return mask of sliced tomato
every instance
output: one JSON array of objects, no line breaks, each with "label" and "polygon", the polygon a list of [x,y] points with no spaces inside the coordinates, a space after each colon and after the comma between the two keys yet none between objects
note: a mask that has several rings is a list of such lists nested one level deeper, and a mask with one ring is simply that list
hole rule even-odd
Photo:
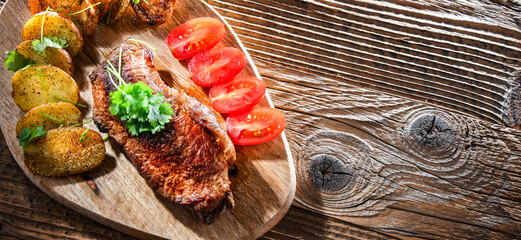
[{"label": "sliced tomato", "polygon": [[198,86],[207,87],[228,82],[232,80],[235,76],[241,72],[245,64],[245,57],[242,51],[236,48],[230,47],[225,47],[223,48],[213,48],[208,51],[203,52],[196,55],[189,62],[188,68],[192,75],[192,79]]},{"label": "sliced tomato", "polygon": [[208,50],[218,44],[225,34],[225,30],[223,24],[218,19],[207,17],[203,17],[201,18],[197,18],[190,20],[171,31],[167,38],[167,43],[174,57],[179,60],[187,59],[201,52]]},{"label": "sliced tomato", "polygon": [[247,76],[242,77],[238,77],[226,84],[216,85],[212,87],[209,93],[209,97],[211,98],[212,107],[218,112],[227,114],[231,113],[244,111],[249,109],[256,105],[264,95],[267,87],[263,81],[255,77]]},{"label": "sliced tomato", "polygon": [[258,108],[254,108],[248,112],[229,115],[226,121],[229,136],[234,144],[239,145],[253,145],[262,143],[270,140],[278,136],[285,129],[285,121],[284,114],[280,111],[276,109],[267,107],[262,107]]}]

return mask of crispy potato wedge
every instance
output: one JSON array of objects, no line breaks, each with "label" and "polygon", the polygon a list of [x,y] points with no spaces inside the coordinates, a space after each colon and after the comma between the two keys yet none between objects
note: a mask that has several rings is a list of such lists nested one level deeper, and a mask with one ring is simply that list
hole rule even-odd
[{"label": "crispy potato wedge", "polygon": [[57,128],[61,126],[68,127],[79,123],[82,116],[80,110],[74,105],[70,103],[64,102],[57,102],[59,103],[47,104],[38,106],[33,108],[22,117],[18,122],[16,126],[16,133],[18,137],[25,126],[31,129],[42,125],[44,130],[49,130]]},{"label": "crispy potato wedge", "polygon": [[109,9],[107,15],[105,16],[106,20],[107,25],[108,24],[116,22],[119,18],[121,18],[129,6],[130,4],[130,0],[112,0],[109,5]]},{"label": "crispy potato wedge", "polygon": [[[22,69],[16,72],[13,77],[12,82],[13,91],[12,95],[16,104],[24,111],[28,111],[37,106],[45,104],[60,102],[62,99],[77,103],[79,96],[79,89],[75,81],[63,70],[57,67],[48,65],[46,66],[33,66]],[[39,70],[43,77],[43,81],[41,80]]]},{"label": "crispy potato wedge", "polygon": [[[43,30],[43,36],[52,36],[61,38],[67,41],[68,46],[65,48],[69,53],[72,58],[79,53],[83,46],[83,37],[81,32],[74,22],[70,18],[65,15],[60,14],[56,12],[48,11],[45,15],[45,20]],[[41,38],[42,21],[44,16],[44,11],[35,15],[27,21],[23,28],[22,35],[23,41],[39,39]]]},{"label": "crispy potato wedge", "polygon": [[69,54],[66,50],[57,48],[49,47],[45,49],[45,57],[37,53],[33,48],[32,41],[28,40],[23,42],[17,47],[17,51],[21,54],[26,58],[32,60],[37,64],[41,65],[42,64],[47,64],[61,68],[63,70],[72,76],[73,75],[74,65],[71,58]]},{"label": "crispy potato wedge", "polygon": [[172,15],[176,0],[149,0],[147,1],[139,1],[139,3],[135,4],[131,2],[132,7],[140,20],[141,21],[146,23],[150,25],[159,25],[164,23],[170,19]]},{"label": "crispy potato wedge", "polygon": [[97,4],[95,3],[101,2],[101,4],[95,7],[98,14],[99,19],[102,19],[108,12],[112,3],[115,0],[91,0],[93,4]]},{"label": "crispy potato wedge", "polygon": [[68,127],[57,129],[49,130],[46,135],[35,139],[26,146],[24,153],[24,161],[27,167],[32,171],[37,174],[45,176],[67,176],[91,170],[101,164],[105,157],[106,152],[103,140],[99,133],[80,127]]},{"label": "crispy potato wedge", "polygon": [[95,8],[100,5],[93,7],[89,7],[94,4],[94,1],[88,0],[83,0],[80,5],[78,0],[29,0],[29,7],[32,14],[34,15],[38,13],[46,11],[47,7],[56,10],[60,9],[60,12],[65,14],[72,18],[74,22],[78,24],[82,31],[85,36],[92,34],[97,25],[98,21],[98,14]]}]

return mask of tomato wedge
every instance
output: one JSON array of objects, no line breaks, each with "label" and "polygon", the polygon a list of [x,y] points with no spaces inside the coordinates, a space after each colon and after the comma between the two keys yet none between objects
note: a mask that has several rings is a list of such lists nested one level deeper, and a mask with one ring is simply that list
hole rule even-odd
[{"label": "tomato wedge", "polygon": [[247,76],[238,77],[226,84],[216,85],[212,87],[209,93],[211,100],[212,107],[218,112],[227,114],[231,113],[244,111],[249,109],[256,105],[264,95],[267,87],[263,81],[255,77]]},{"label": "tomato wedge", "polygon": [[248,112],[229,115],[226,121],[229,136],[234,144],[239,145],[253,145],[263,143],[277,137],[285,129],[285,121],[284,114],[279,110],[267,107],[262,107],[258,108],[254,108]]},{"label": "tomato wedge", "polygon": [[207,17],[203,17],[201,18],[197,18],[190,20],[171,31],[168,36],[166,41],[174,57],[179,60],[187,59],[201,52],[208,50],[218,44],[225,34],[225,30],[223,24],[218,19]]},{"label": "tomato wedge", "polygon": [[223,48],[213,48],[208,51],[203,52],[196,55],[189,62],[188,68],[192,75],[192,80],[198,85],[202,87],[207,87],[228,82],[232,80],[235,76],[241,72],[245,64],[245,57],[242,51],[236,48],[230,47],[225,47]]}]

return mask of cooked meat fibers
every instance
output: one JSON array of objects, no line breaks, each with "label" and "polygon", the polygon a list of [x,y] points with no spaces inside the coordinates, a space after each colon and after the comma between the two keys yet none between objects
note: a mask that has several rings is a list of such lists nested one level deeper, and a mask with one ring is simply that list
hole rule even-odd
[{"label": "cooked meat fibers", "polygon": [[[153,63],[152,51],[142,44],[127,41],[113,50],[106,60],[97,66],[90,76],[94,100],[93,117],[101,131],[107,131],[114,140],[123,147],[139,172],[157,192],[174,202],[193,210],[199,218],[208,223],[227,208],[233,207],[233,197],[231,192],[228,171],[233,165],[236,157],[234,146],[224,130],[220,127],[213,112],[194,98],[187,95],[184,91],[167,86],[162,80]],[[109,112],[109,94],[117,89],[109,78],[106,67],[109,60],[118,69],[120,50],[121,52],[121,74],[124,81],[128,83],[134,83],[141,81],[153,89],[154,93],[163,93],[167,102],[171,104],[175,114],[164,130],[153,135],[148,132],[141,133],[137,136],[132,136],[125,127],[125,123]],[[117,79],[113,77],[117,84]]]}]

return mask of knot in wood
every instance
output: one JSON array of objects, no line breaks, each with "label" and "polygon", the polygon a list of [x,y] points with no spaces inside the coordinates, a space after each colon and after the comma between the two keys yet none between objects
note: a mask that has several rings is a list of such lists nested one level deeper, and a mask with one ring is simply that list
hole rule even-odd
[{"label": "knot in wood", "polygon": [[332,194],[344,188],[350,182],[353,175],[352,172],[352,168],[349,168],[343,164],[340,160],[333,156],[325,154],[314,156],[310,159],[309,170],[309,176],[314,185],[319,191],[327,193]]},{"label": "knot in wood", "polygon": [[411,140],[422,146],[429,148],[441,150],[448,150],[455,146],[457,141],[457,133],[443,118],[438,116],[434,114],[427,114],[418,117],[414,120],[410,126],[409,131],[410,137],[412,138]]}]

